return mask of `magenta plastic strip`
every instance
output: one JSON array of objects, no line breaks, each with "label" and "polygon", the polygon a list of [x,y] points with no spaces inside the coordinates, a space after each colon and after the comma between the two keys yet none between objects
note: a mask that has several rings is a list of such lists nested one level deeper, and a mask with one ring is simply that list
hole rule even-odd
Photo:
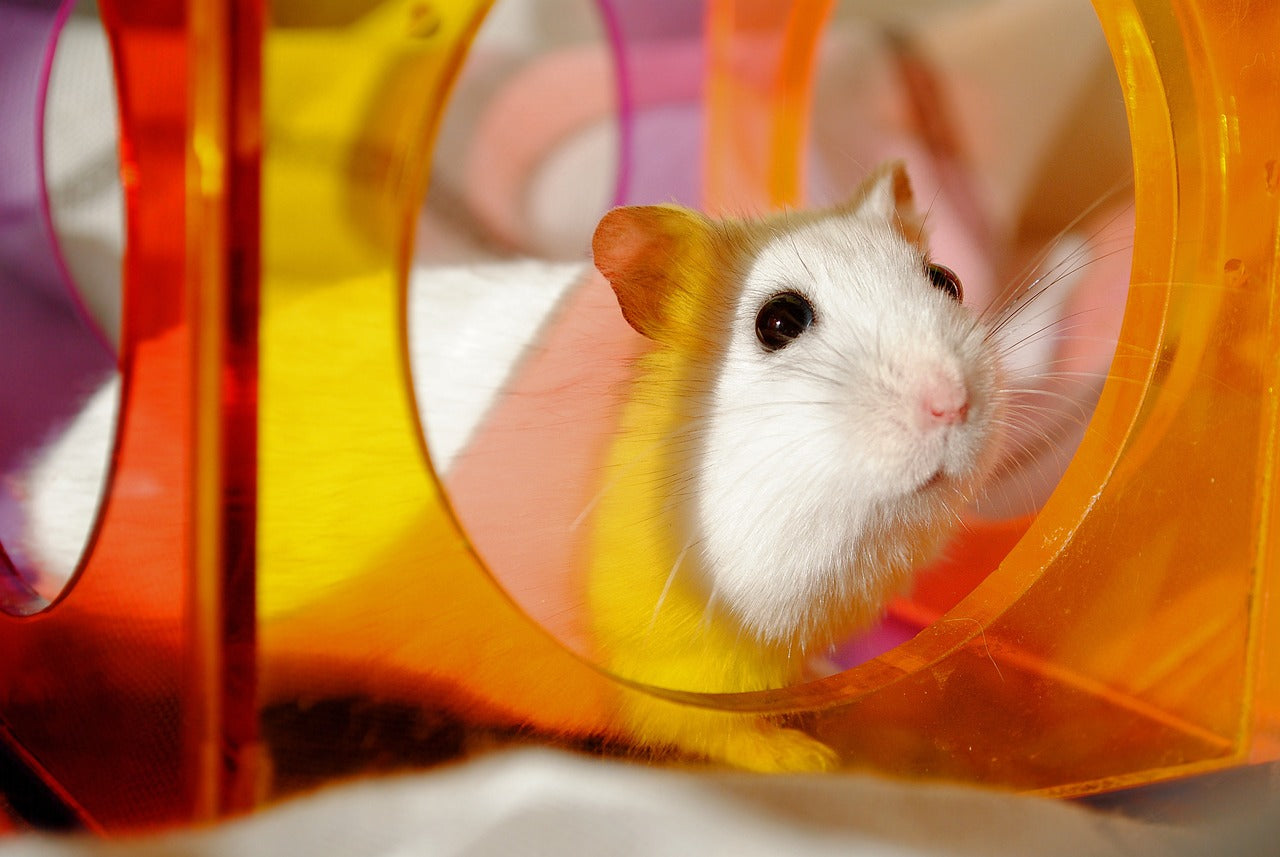
[{"label": "magenta plastic strip", "polygon": [[0,53],[0,161],[5,166],[0,172],[0,271],[4,271],[7,290],[19,282],[24,288],[39,289],[56,298],[71,293],[67,271],[53,235],[48,195],[44,179],[44,130],[46,102],[56,42],[74,4],[71,0],[32,0],[28,2],[0,1],[0,32],[6,49]]},{"label": "magenta plastic strip", "polygon": [[631,69],[624,39],[623,24],[613,0],[597,0],[598,9],[612,50],[618,103],[619,148],[618,153],[618,165],[613,205],[625,205],[627,189],[630,185],[634,127],[634,107],[632,99]]},{"label": "magenta plastic strip", "polygon": [[[97,326],[91,322],[74,289],[53,230],[44,175],[44,120],[50,73],[57,40],[74,4],[73,0],[0,0],[0,131],[0,543],[0,577],[20,581],[23,561],[15,540],[22,527],[21,504],[8,479],[57,426],[77,412],[83,399],[115,368],[115,356]],[[9,598],[26,587],[0,583]]]},{"label": "magenta plastic strip", "polygon": [[702,105],[704,4],[687,0],[596,0],[613,53],[618,100],[619,158],[614,204],[675,201],[696,206],[701,200]]}]

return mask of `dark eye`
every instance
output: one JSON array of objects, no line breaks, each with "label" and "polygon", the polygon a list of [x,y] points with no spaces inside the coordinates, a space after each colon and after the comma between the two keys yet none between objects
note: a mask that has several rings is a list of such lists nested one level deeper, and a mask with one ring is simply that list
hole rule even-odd
[{"label": "dark eye", "polygon": [[802,295],[792,292],[785,292],[769,298],[759,310],[756,319],[755,328],[758,341],[769,351],[776,351],[786,346],[812,325],[814,318],[813,306]]},{"label": "dark eye", "polygon": [[945,292],[958,301],[963,300],[963,289],[959,278],[953,271],[946,267],[935,263],[929,263],[926,267],[926,272],[932,284],[939,289]]}]

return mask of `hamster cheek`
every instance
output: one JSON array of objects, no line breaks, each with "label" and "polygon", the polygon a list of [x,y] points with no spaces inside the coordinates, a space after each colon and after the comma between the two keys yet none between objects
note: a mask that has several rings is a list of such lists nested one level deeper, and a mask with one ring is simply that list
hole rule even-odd
[{"label": "hamster cheek", "polygon": [[713,420],[699,472],[697,521],[699,546],[713,599],[756,636],[767,641],[791,638],[799,627],[810,621],[813,607],[831,587],[832,568],[840,567],[864,528],[866,507],[859,485],[851,490],[847,472],[832,479],[833,460],[838,456],[829,431],[795,426],[786,435],[763,430],[741,435],[725,422]]}]

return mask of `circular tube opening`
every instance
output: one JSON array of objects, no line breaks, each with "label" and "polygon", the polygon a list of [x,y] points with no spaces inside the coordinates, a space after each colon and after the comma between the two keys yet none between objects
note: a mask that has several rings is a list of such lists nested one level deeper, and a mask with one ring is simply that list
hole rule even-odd
[{"label": "circular tube opening", "polygon": [[[572,650],[624,678],[680,691],[724,691],[673,675],[669,681],[629,669],[602,651],[590,605],[592,533],[602,497],[617,484],[607,462],[634,382],[635,359],[650,346],[625,323],[612,293],[587,263],[591,228],[615,186],[625,184],[620,202],[699,201],[708,90],[703,21],[685,11],[607,43],[598,16],[551,13],[540,3],[500,5],[475,45],[442,128],[410,292],[409,333],[418,403],[432,459],[455,512],[495,580],[530,617]],[[1007,406],[1000,430],[1000,461],[974,502],[955,509],[954,535],[933,561],[921,565],[911,592],[884,603],[883,620],[818,651],[805,651],[786,684],[848,670],[912,638],[952,609],[1000,563],[1049,496],[1084,434],[1111,360],[1126,294],[1132,229],[1131,172],[1124,108],[1107,48],[1089,7],[1067,2],[1027,8],[973,1],[896,12],[838,3],[825,24],[815,60],[802,188],[809,206],[833,205],[849,197],[869,170],[889,158],[904,159],[926,227],[930,256],[957,272],[966,298],[1000,342]],[[650,568],[631,615],[634,639],[644,640],[678,562]],[[612,63],[650,86],[611,100],[602,72]],[[680,65],[663,92],[645,62]],[[562,41],[537,42],[552,19]],[[535,38],[517,48],[502,40],[518,32]],[[753,34],[744,32],[736,49],[751,51]]]}]

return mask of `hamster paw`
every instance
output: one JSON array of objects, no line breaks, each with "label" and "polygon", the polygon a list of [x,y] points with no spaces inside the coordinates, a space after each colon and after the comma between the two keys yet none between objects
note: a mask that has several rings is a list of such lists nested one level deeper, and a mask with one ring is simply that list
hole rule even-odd
[{"label": "hamster paw", "polygon": [[839,766],[838,754],[825,744],[799,730],[768,725],[756,729],[736,731],[727,736],[721,756],[726,763],[747,770],[765,773],[793,773],[829,771]]}]

